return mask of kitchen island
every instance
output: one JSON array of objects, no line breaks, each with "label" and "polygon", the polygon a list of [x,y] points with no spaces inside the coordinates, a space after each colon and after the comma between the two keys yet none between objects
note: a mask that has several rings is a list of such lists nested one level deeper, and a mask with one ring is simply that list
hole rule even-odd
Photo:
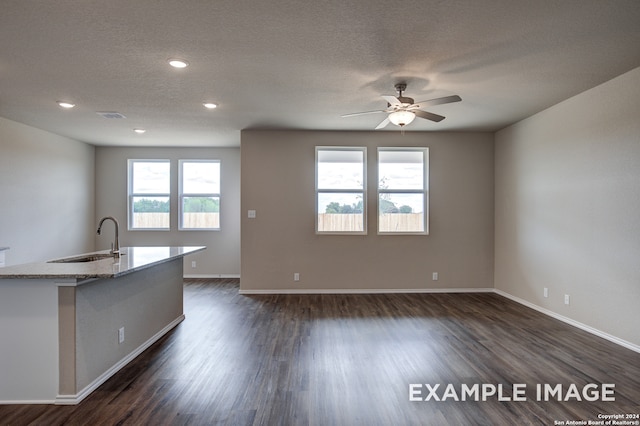
[{"label": "kitchen island", "polygon": [[183,256],[207,249],[200,247],[123,247],[119,258],[109,257],[109,250],[48,261],[0,268],[0,337],[2,344],[0,355],[0,403],[40,403],[77,404],[110,377],[183,320]]}]

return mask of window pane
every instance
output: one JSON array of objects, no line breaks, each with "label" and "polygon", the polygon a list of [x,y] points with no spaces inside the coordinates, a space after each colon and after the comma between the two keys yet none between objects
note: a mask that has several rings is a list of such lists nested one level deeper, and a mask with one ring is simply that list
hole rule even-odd
[{"label": "window pane", "polygon": [[423,151],[386,151],[380,150],[378,154],[379,156],[379,189],[411,189],[420,190],[424,189],[424,168],[423,164],[424,158]]},{"label": "window pane", "polygon": [[168,161],[158,162],[143,162],[137,161],[133,163],[133,171],[132,190],[134,194],[161,194],[170,192],[170,164]]},{"label": "window pane", "polygon": [[132,228],[163,229],[168,229],[170,225],[170,201],[169,197],[133,197],[133,206],[132,211],[133,213]]},{"label": "window pane", "polygon": [[182,163],[182,184],[183,193],[188,194],[220,194],[220,162],[185,162]]},{"label": "window pane", "polygon": [[220,229],[220,197],[183,197],[182,229]]},{"label": "window pane", "polygon": [[397,194],[381,193],[379,196],[379,232],[424,232],[424,194]]},{"label": "window pane", "polygon": [[364,189],[364,152],[360,150],[318,150],[317,157],[318,155],[317,174],[318,178],[317,189]]},{"label": "window pane", "polygon": [[363,232],[364,228],[363,199],[363,194],[345,193],[318,193],[318,221],[317,225],[318,232]]}]

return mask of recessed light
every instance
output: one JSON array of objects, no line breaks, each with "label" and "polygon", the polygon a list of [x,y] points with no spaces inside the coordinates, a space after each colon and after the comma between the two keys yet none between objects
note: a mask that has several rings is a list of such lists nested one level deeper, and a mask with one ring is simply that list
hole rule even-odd
[{"label": "recessed light", "polygon": [[177,68],[184,68],[188,66],[190,64],[186,61],[181,59],[170,59],[168,62],[172,67]]},{"label": "recessed light", "polygon": [[67,109],[69,109],[75,107],[75,104],[69,102],[61,101],[57,101],[57,104],[61,107]]},{"label": "recessed light", "polygon": [[133,129],[135,133],[140,134],[144,134],[146,131],[146,129],[138,128],[134,128],[136,129]]},{"label": "recessed light", "polygon": [[213,109],[217,108],[217,104],[215,103],[209,102],[205,102],[204,101],[203,106],[208,109]]}]

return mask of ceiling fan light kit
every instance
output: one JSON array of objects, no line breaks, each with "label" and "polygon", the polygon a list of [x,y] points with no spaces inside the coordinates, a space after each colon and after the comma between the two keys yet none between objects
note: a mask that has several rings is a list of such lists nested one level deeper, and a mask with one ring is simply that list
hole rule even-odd
[{"label": "ceiling fan light kit", "polygon": [[421,118],[436,122],[442,121],[445,117],[440,115],[421,110],[422,107],[437,105],[461,101],[460,96],[454,95],[423,101],[415,103],[413,98],[403,96],[403,93],[406,88],[406,83],[398,83],[395,86],[399,96],[381,95],[387,102],[387,109],[383,110],[378,110],[342,115],[342,117],[348,117],[367,114],[378,113],[386,113],[390,114],[374,129],[380,129],[386,127],[390,122],[400,127],[404,130],[404,126],[410,124],[417,116]]},{"label": "ceiling fan light kit", "polygon": [[402,127],[409,124],[414,120],[415,116],[414,112],[404,110],[401,110],[390,113],[388,118],[390,122],[398,126]]}]

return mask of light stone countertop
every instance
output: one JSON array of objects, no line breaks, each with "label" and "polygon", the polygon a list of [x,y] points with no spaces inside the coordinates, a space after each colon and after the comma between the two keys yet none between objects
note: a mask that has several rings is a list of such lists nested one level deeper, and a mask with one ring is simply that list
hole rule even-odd
[{"label": "light stone countertop", "polygon": [[[103,278],[114,278],[124,275],[197,252],[205,250],[206,246],[163,246],[159,247],[121,247],[121,257],[117,259],[112,257],[90,262],[70,263],[60,263],[48,261],[9,266],[0,268],[0,279],[59,279],[64,280],[68,279],[83,280]],[[109,250],[98,251],[51,260],[70,259],[92,254],[108,254]]]}]

